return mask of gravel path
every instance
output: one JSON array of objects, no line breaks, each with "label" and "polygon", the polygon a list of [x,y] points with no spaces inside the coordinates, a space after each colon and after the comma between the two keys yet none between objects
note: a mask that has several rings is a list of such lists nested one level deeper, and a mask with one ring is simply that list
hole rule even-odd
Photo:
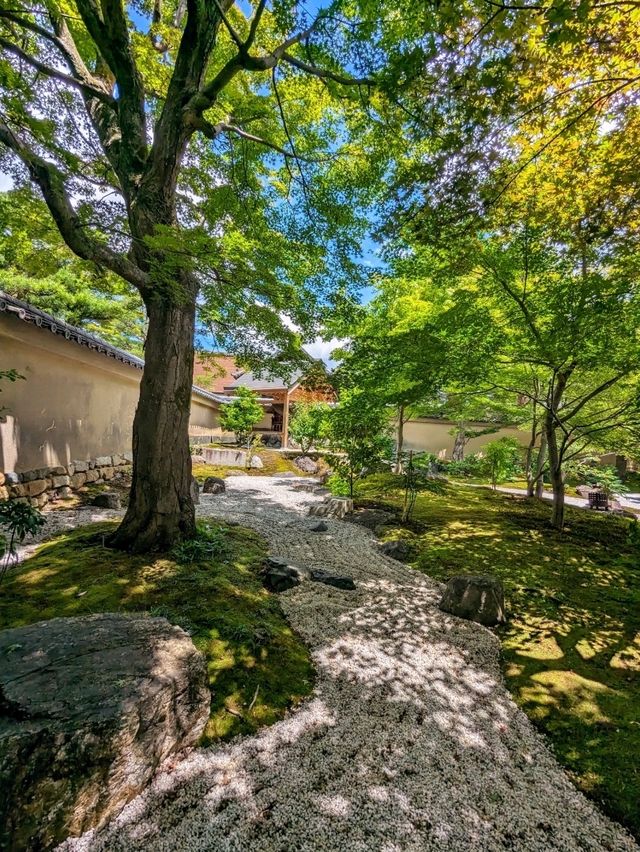
[{"label": "gravel path", "polygon": [[499,642],[490,631],[439,612],[436,605],[441,587],[436,582],[382,555],[367,529],[332,520],[327,533],[312,533],[306,510],[322,496],[311,492],[309,481],[260,477],[228,478],[226,496],[203,496],[199,513],[238,521],[259,531],[269,540],[273,552],[312,567],[332,568],[353,575],[359,590],[349,593],[310,582],[279,596],[286,614],[312,650],[319,677],[314,696],[282,722],[226,745],[194,751],[178,764],[167,764],[147,791],[136,799],[104,831],[66,842],[60,849],[81,851],[224,852],[370,852],[494,850],[639,850],[634,842],[573,787],[525,716],[517,710],[502,682],[498,662]]}]

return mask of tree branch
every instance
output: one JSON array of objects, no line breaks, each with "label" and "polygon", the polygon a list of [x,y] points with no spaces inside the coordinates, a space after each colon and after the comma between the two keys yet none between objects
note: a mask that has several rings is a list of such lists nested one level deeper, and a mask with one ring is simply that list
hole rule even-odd
[{"label": "tree branch", "polygon": [[289,64],[307,73],[322,79],[330,79],[342,85],[351,85],[360,86],[364,85],[371,86],[375,85],[375,80],[371,78],[355,78],[343,75],[328,69],[324,69],[299,59],[286,51],[282,52],[282,59]]},{"label": "tree branch", "polygon": [[42,193],[46,204],[65,242],[74,253],[84,259],[93,261],[109,269],[142,291],[149,285],[149,277],[126,257],[119,254],[87,234],[69,199],[64,186],[64,179],[57,167],[41,158],[18,137],[4,120],[0,117],[0,142],[16,154],[26,167],[32,181],[38,185]]},{"label": "tree branch", "polygon": [[132,52],[126,18],[121,0],[102,0],[102,8],[98,8],[95,0],[76,0],[76,4],[85,26],[99,51],[113,74],[118,85],[118,107],[119,123],[123,141],[120,151],[122,176],[127,184],[141,172],[146,157],[147,141],[143,83]]},{"label": "tree branch", "polygon": [[19,59],[46,76],[57,80],[82,91],[88,97],[95,97],[112,108],[116,108],[116,100],[105,90],[77,79],[76,78],[49,66],[24,51],[19,47],[6,39],[0,36],[0,47],[11,53]]}]

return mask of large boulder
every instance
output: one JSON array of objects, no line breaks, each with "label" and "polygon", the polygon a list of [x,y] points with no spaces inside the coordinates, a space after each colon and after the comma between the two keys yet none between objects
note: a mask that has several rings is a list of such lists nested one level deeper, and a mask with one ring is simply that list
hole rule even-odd
[{"label": "large boulder", "polygon": [[438,607],[443,611],[488,626],[494,626],[505,621],[504,593],[501,581],[497,578],[486,576],[461,575],[450,578]]},{"label": "large boulder", "polygon": [[319,466],[314,460],[307,456],[299,456],[294,459],[293,463],[297,468],[305,473],[314,474],[318,472]]},{"label": "large boulder", "polygon": [[8,850],[49,849],[66,838],[102,824],[147,786],[158,765],[171,754],[197,742],[208,719],[210,702],[205,661],[185,632],[162,618],[150,618],[116,614],[100,614],[76,618],[60,618],[0,632],[0,848]]},{"label": "large boulder", "polygon": [[217,494],[224,493],[226,489],[225,481],[221,477],[209,476],[204,480],[203,489],[203,494]]}]

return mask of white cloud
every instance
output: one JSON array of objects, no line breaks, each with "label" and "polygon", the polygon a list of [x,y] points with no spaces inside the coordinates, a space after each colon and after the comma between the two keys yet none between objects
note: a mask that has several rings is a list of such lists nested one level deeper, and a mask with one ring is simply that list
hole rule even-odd
[{"label": "white cloud", "polygon": [[318,336],[312,343],[304,344],[303,348],[312,357],[321,360],[330,368],[334,368],[338,362],[331,358],[331,353],[336,349],[343,345],[347,340],[341,339],[335,337],[329,340],[325,340]]}]

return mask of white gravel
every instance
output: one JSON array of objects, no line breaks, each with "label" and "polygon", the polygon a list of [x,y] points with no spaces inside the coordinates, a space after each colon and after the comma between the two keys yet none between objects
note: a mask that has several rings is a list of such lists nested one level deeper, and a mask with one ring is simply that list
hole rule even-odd
[{"label": "white gravel", "polygon": [[438,611],[440,584],[382,555],[367,529],[329,519],[329,533],[311,533],[307,509],[322,496],[309,492],[309,481],[261,477],[232,477],[225,496],[203,496],[199,514],[223,517],[255,528],[269,540],[273,553],[307,565],[348,572],[356,580],[358,591],[348,592],[309,582],[279,596],[287,616],[311,648],[319,676],[314,696],[284,721],[226,745],[196,750],[179,763],[167,763],[150,787],[101,832],[90,832],[59,847],[67,852],[151,850],[155,852],[277,852],[357,851],[492,850],[639,850],[633,840],[573,787],[538,733],[516,707],[502,681],[498,663],[499,642],[490,631]]}]

